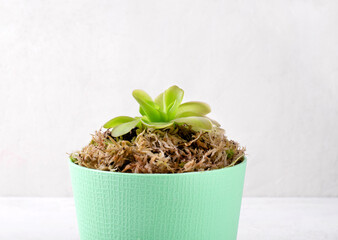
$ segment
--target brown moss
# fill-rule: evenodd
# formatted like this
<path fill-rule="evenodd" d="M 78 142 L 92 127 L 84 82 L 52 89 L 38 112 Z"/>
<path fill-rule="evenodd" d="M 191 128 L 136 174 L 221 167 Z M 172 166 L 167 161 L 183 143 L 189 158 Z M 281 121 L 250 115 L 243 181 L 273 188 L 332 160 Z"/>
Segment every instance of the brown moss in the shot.
<path fill-rule="evenodd" d="M 176 173 L 211 170 L 235 165 L 243 161 L 244 157 L 245 148 L 241 148 L 237 142 L 227 139 L 222 128 L 216 128 L 209 132 L 196 132 L 187 126 L 176 126 L 175 128 L 159 129 L 146 129 L 142 131 L 134 129 L 129 133 L 116 139 L 110 135 L 110 130 L 105 131 L 99 130 L 92 137 L 92 141 L 80 151 L 71 154 L 71 158 L 76 164 L 90 168 L 108 171 L 136 173 Z"/>

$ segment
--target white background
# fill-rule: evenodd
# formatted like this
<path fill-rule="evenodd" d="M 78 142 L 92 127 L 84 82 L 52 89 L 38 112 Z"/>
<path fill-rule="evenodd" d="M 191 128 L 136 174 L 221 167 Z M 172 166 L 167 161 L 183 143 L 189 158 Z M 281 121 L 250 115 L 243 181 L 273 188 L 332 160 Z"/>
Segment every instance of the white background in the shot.
<path fill-rule="evenodd" d="M 185 101 L 196 100 L 208 102 L 212 107 L 211 116 L 220 122 L 230 138 L 238 141 L 247 147 L 248 163 L 244 196 L 311 196 L 318 197 L 338 195 L 338 2 L 333 0 L 301 1 L 269 0 L 247 1 L 159 0 L 55 1 L 34 0 L 0 1 L 0 196 L 72 196 L 66 154 L 79 149 L 90 141 L 90 135 L 112 117 L 120 115 L 138 115 L 138 107 L 131 95 L 132 90 L 138 88 L 146 90 L 153 96 L 175 83 L 185 90 Z"/>

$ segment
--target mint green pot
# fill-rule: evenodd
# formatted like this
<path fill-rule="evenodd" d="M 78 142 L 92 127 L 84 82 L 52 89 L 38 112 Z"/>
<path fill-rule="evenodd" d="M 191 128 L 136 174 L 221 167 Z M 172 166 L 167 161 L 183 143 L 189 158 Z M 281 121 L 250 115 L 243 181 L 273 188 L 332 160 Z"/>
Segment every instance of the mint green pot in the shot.
<path fill-rule="evenodd" d="M 219 240 L 236 240 L 246 165 L 246 160 L 236 166 L 211 171 L 171 174 L 146 174 L 118 173 L 95 170 L 79 166 L 70 161 L 70 169 L 78 223 L 81 240 Z"/>

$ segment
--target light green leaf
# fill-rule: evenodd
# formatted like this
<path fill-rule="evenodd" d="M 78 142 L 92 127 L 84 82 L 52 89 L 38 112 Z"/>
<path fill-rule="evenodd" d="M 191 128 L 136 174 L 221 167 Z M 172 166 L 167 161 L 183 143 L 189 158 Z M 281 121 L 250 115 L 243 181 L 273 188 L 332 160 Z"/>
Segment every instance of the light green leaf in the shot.
<path fill-rule="evenodd" d="M 205 118 L 208 118 L 212 123 L 212 124 L 218 127 L 219 127 L 222 125 L 215 120 L 208 117 Z"/>
<path fill-rule="evenodd" d="M 159 94 L 155 99 L 155 103 L 159 106 L 159 109 L 163 112 L 165 112 L 163 101 L 163 93 Z"/>
<path fill-rule="evenodd" d="M 197 116 L 202 117 L 204 116 L 195 112 L 183 112 L 181 113 L 176 115 L 176 118 L 181 118 L 186 117 Z"/>
<path fill-rule="evenodd" d="M 112 128 L 123 123 L 129 122 L 135 120 L 134 118 L 127 116 L 118 116 L 120 117 L 116 117 L 112 119 L 106 123 L 105 123 L 103 127 L 106 128 Z"/>
<path fill-rule="evenodd" d="M 144 125 L 151 128 L 160 129 L 168 127 L 174 124 L 172 123 L 174 122 L 149 122 L 142 119 L 143 120 L 141 120 Z"/>
<path fill-rule="evenodd" d="M 176 101 L 177 103 L 176 99 L 174 102 L 170 103 L 170 105 L 168 107 L 168 111 L 167 112 L 169 113 L 176 110 L 174 108 L 176 107 L 177 109 L 176 104 L 177 106 Z"/>
<path fill-rule="evenodd" d="M 145 91 L 138 89 L 137 89 L 132 92 L 133 97 L 138 101 L 141 100 L 143 102 L 145 102 L 149 104 L 150 105 L 154 105 L 154 103 L 152 99 Z"/>
<path fill-rule="evenodd" d="M 141 119 L 147 122 L 150 122 L 149 118 L 146 116 L 142 116 L 142 118 Z"/>
<path fill-rule="evenodd" d="M 167 112 L 168 120 L 169 120 L 173 119 L 175 116 L 178 108 L 182 101 L 184 95 L 184 91 L 178 87 L 174 85 L 166 90 L 164 93 L 163 98 L 163 104 L 166 114 Z"/>
<path fill-rule="evenodd" d="M 143 116 L 147 115 L 146 114 L 142 107 L 140 105 L 139 110 L 140 114 Z"/>
<path fill-rule="evenodd" d="M 168 120 L 167 116 L 165 112 L 166 112 L 164 108 L 163 101 L 163 93 L 159 94 L 155 99 L 155 103 L 157 107 L 158 105 L 159 112 L 160 110 L 161 121 L 166 121 Z"/>
<path fill-rule="evenodd" d="M 153 102 L 151 98 L 147 93 L 142 90 L 134 90 L 132 94 L 133 96 L 140 105 L 141 106 L 140 111 L 140 112 L 143 116 L 144 114 L 152 121 L 159 121 L 161 120 L 161 116 L 157 105 Z"/>
<path fill-rule="evenodd" d="M 187 102 L 180 105 L 178 108 L 176 115 L 176 117 L 185 117 L 190 115 L 191 116 L 203 116 L 209 113 L 210 113 L 211 110 L 209 105 L 205 103 L 196 101 L 190 101 L 192 102 Z"/>
<path fill-rule="evenodd" d="M 185 117 L 172 120 L 176 123 L 181 124 L 186 124 L 192 126 L 193 130 L 198 131 L 202 130 L 206 131 L 210 131 L 212 128 L 212 124 L 210 120 L 208 118 L 204 117 L 196 117 L 192 116 L 194 117 Z"/>
<path fill-rule="evenodd" d="M 127 133 L 135 127 L 137 126 L 137 125 L 140 121 L 140 119 L 136 119 L 136 120 L 129 122 L 123 123 L 113 128 L 112 132 L 111 130 L 111 134 L 113 137 L 117 137 L 123 135 Z"/>

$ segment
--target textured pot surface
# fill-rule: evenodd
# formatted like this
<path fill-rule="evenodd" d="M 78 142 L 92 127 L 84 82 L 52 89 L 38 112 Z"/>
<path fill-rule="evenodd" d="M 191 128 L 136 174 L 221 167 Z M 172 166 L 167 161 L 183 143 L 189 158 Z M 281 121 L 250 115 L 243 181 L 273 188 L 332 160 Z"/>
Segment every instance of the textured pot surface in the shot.
<path fill-rule="evenodd" d="M 246 160 L 240 164 L 232 167 L 209 171 L 175 174 L 139 174 L 106 172 L 85 168 L 70 162 L 70 169 L 80 235 L 81 240 L 204 240 L 231 240 L 236 239 L 246 164 Z"/>

